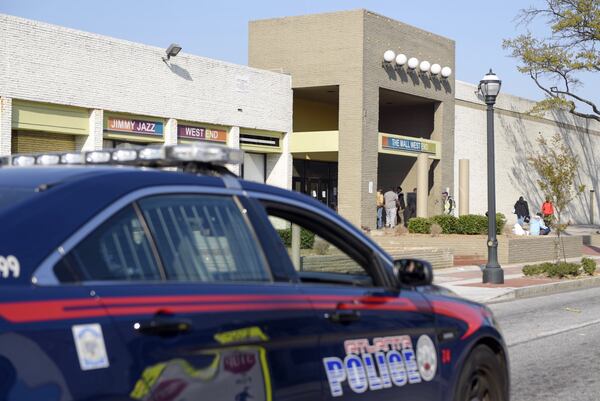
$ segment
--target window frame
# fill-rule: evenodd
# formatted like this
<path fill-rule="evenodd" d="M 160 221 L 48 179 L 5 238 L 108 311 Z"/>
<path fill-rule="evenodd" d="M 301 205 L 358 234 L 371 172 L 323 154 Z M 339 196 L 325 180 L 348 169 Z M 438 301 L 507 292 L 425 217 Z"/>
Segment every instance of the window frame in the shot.
<path fill-rule="evenodd" d="M 297 224 L 313 231 L 318 235 L 334 245 L 364 268 L 367 274 L 373 280 L 373 287 L 383 287 L 393 289 L 397 288 L 397 281 L 393 274 L 393 263 L 391 257 L 370 244 L 368 240 L 353 232 L 349 223 L 335 215 L 330 211 L 324 211 L 308 203 L 303 203 L 296 200 L 271 194 L 256 192 L 252 192 L 248 194 L 262 205 L 267 216 L 272 216 L 271 211 L 275 210 L 278 217 L 292 221 L 286 215 L 309 223 L 303 224 L 296 220 Z M 318 273 L 324 276 L 339 274 L 340 280 L 338 284 L 351 286 L 357 284 L 351 280 L 344 280 L 341 273 Z M 294 268 L 294 274 L 301 285 L 313 284 L 313 282 L 302 282 L 299 274 Z M 281 242 L 274 227 L 270 223 L 271 235 L 276 237 Z M 292 265 L 291 260 L 286 252 L 287 264 Z M 319 230 L 327 230 L 327 235 L 320 235 Z M 362 263 L 356 259 L 363 259 Z"/>
<path fill-rule="evenodd" d="M 34 271 L 31 277 L 32 284 L 38 286 L 66 286 L 71 285 L 84 286 L 91 285 L 146 284 L 153 285 L 166 283 L 175 284 L 182 282 L 165 279 L 157 280 L 134 280 L 128 281 L 116 280 L 61 282 L 54 272 L 54 267 L 76 247 L 103 224 L 126 207 L 133 206 L 137 217 L 141 220 L 144 232 L 153 249 L 153 255 L 157 265 L 164 269 L 154 238 L 149 231 L 145 217 L 136 202 L 147 197 L 167 195 L 199 195 L 228 196 L 233 199 L 244 221 L 257 245 L 263 265 L 271 281 L 251 282 L 243 281 L 217 282 L 223 284 L 242 284 L 246 283 L 255 285 L 259 283 L 269 284 L 274 281 L 272 268 L 262 246 L 254 226 L 249 218 L 247 208 L 244 204 L 244 200 L 248 195 L 241 189 L 208 186 L 188 185 L 164 185 L 144 188 L 133 191 L 117 199 L 107 206 L 84 224 L 64 241 L 52 252 L 43 261 Z M 184 281 L 185 284 L 212 284 L 205 282 L 193 281 L 189 282 Z M 154 253 L 155 248 L 158 254 Z"/>

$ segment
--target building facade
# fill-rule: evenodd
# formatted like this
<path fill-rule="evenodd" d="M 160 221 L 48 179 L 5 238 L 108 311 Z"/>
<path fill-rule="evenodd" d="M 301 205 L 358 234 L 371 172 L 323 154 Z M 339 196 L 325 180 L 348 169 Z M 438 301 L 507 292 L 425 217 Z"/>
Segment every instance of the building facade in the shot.
<path fill-rule="evenodd" d="M 378 187 L 385 190 L 402 186 L 407 193 L 416 188 L 417 214 L 424 216 L 441 211 L 440 196 L 442 189 L 453 186 L 454 140 L 454 74 L 444 77 L 420 68 L 422 61 L 453 71 L 455 58 L 454 42 L 450 40 L 365 10 L 351 11 L 254 21 L 249 25 L 249 64 L 254 67 L 285 72 L 292 76 L 294 95 L 294 114 L 290 150 L 294 159 L 293 188 L 304 192 L 336 208 L 344 216 L 357 225 L 373 227 L 376 218 L 375 195 Z M 382 56 L 389 49 L 396 55 L 404 54 L 408 59 L 419 60 L 416 68 L 409 60 L 403 65 L 396 60 L 384 62 Z"/>
<path fill-rule="evenodd" d="M 46 151 L 92 150 L 106 147 L 156 143 L 172 144 L 199 141 L 213 141 L 246 150 L 245 162 L 240 173 L 248 178 L 287 188 L 291 186 L 292 161 L 288 149 L 291 130 L 292 103 L 291 76 L 214 60 L 182 53 L 164 62 L 165 49 L 158 48 L 6 15 L 0 15 L 0 154 Z"/>

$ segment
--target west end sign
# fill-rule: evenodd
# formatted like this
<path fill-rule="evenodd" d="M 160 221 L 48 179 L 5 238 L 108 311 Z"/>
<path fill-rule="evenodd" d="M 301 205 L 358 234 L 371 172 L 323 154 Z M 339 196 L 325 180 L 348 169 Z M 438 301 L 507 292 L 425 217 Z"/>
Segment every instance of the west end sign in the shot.
<path fill-rule="evenodd" d="M 211 141 L 225 143 L 227 140 L 227 132 L 223 130 L 212 129 L 201 127 L 178 125 L 178 136 L 179 138 Z"/>

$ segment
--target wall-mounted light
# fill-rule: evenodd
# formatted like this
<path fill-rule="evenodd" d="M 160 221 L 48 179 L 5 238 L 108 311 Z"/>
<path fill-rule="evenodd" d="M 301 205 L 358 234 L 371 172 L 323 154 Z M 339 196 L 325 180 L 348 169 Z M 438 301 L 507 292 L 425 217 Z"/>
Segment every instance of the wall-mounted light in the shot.
<path fill-rule="evenodd" d="M 438 75 L 441 71 L 442 67 L 438 64 L 436 63 L 432 65 L 431 65 L 430 69 L 430 73 L 435 76 L 436 75 Z"/>
<path fill-rule="evenodd" d="M 164 55 L 162 58 L 164 62 L 168 61 L 172 57 L 173 57 L 177 56 L 180 51 L 183 50 L 181 46 L 175 43 L 172 43 L 166 50 L 166 58 Z"/>
<path fill-rule="evenodd" d="M 419 60 L 417 58 L 413 57 L 411 57 L 408 61 L 407 65 L 409 69 L 413 70 L 416 69 L 419 64 Z"/>
<path fill-rule="evenodd" d="M 396 56 L 393 50 L 388 50 L 386 51 L 385 51 L 383 56 L 384 60 L 386 63 L 390 63 L 394 60 Z"/>
<path fill-rule="evenodd" d="M 429 71 L 431 66 L 430 62 L 426 61 L 422 61 L 419 65 L 419 70 L 424 73 L 425 73 Z"/>
<path fill-rule="evenodd" d="M 395 61 L 396 61 L 396 65 L 401 66 L 402 66 L 406 63 L 408 59 L 406 55 L 401 53 L 397 55 Z"/>
<path fill-rule="evenodd" d="M 452 73 L 452 69 L 450 67 L 446 66 L 441 69 L 441 74 L 443 78 L 448 78 Z"/>

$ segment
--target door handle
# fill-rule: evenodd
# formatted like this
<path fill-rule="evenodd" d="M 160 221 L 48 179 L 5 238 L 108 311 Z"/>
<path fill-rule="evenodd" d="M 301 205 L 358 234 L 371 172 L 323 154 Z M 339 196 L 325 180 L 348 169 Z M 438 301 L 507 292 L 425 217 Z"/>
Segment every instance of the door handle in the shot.
<path fill-rule="evenodd" d="M 141 334 L 145 335 L 162 336 L 167 337 L 185 333 L 191 331 L 192 324 L 190 320 L 173 318 L 171 317 L 157 316 L 152 319 L 145 321 L 138 322 L 134 324 L 134 329 Z"/>
<path fill-rule="evenodd" d="M 333 323 L 346 324 L 360 320 L 360 311 L 353 309 L 339 309 L 334 312 L 330 314 L 326 313 L 325 316 L 327 318 Z"/>

